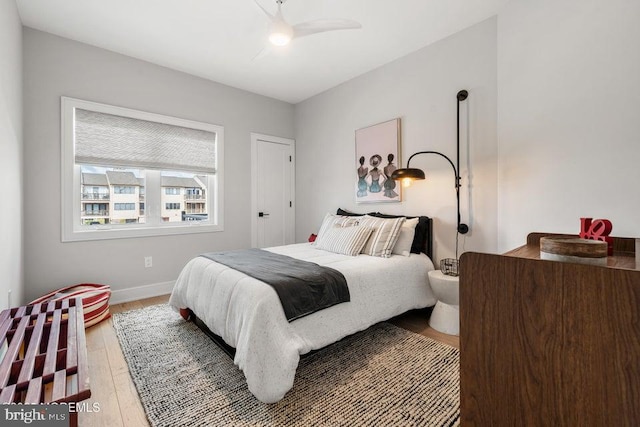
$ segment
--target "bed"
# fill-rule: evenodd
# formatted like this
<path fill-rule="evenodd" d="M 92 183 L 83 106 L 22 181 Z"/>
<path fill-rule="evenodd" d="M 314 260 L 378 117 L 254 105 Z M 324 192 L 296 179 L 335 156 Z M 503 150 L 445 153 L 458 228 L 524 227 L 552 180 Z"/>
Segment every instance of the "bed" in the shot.
<path fill-rule="evenodd" d="M 279 297 L 272 287 L 235 269 L 201 256 L 195 258 L 187 263 L 176 282 L 169 303 L 175 310 L 195 316 L 214 334 L 235 349 L 234 362 L 244 373 L 249 390 L 259 400 L 266 403 L 278 402 L 292 387 L 300 356 L 336 342 L 345 337 L 410 310 L 434 305 L 436 300 L 428 284 L 428 271 L 435 269 L 427 253 L 389 253 L 387 257 L 369 255 L 362 253 L 352 256 L 323 249 L 322 241 L 267 248 L 268 252 L 278 254 L 332 268 L 342 273 L 347 283 L 351 301 L 334 305 L 291 321 L 287 320 Z M 410 232 L 412 252 L 418 244 L 423 252 L 431 252 L 431 220 L 427 218 L 427 233 L 418 239 L 418 232 Z M 354 220 L 344 215 L 333 215 L 345 223 Z M 323 228 L 327 220 L 326 216 L 317 238 L 322 237 Z"/>

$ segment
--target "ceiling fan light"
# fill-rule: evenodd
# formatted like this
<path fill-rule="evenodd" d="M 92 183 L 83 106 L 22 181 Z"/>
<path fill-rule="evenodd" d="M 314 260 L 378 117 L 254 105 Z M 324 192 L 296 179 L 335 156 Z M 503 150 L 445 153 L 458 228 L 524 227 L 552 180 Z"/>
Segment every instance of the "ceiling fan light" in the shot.
<path fill-rule="evenodd" d="M 278 46 L 284 46 L 290 43 L 291 39 L 291 36 L 285 33 L 279 32 L 272 32 L 269 36 L 269 40 L 273 45 Z"/>
<path fill-rule="evenodd" d="M 280 21 L 276 20 L 277 21 L 273 22 L 269 36 L 269 40 L 273 45 L 280 46 L 285 46 L 290 42 L 293 37 L 293 31 L 292 27 L 285 22 L 281 20 Z"/>

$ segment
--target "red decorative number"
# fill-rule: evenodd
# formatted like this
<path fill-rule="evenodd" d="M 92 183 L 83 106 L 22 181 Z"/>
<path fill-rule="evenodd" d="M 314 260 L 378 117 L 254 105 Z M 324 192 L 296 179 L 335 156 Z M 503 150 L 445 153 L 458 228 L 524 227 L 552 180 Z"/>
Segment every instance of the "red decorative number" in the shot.
<path fill-rule="evenodd" d="M 613 238 L 608 237 L 612 230 L 612 222 L 606 219 L 598 219 L 594 221 L 592 218 L 580 218 L 581 223 L 580 238 L 607 242 L 608 246 L 608 255 L 613 255 Z"/>

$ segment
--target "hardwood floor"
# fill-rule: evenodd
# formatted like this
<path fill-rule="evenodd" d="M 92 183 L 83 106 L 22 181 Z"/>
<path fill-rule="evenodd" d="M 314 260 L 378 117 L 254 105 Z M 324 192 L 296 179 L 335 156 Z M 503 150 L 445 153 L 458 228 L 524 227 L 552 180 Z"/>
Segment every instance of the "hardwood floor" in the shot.
<path fill-rule="evenodd" d="M 431 312 L 431 308 L 427 309 L 419 310 L 413 310 L 392 319 L 389 322 L 397 326 L 428 337 L 458 349 L 460 348 L 458 336 L 445 334 L 435 330 L 429 326 L 428 322 Z"/>
<path fill-rule="evenodd" d="M 149 426 L 135 387 L 132 381 L 117 338 L 110 319 L 86 330 L 88 356 L 92 396 L 87 402 L 89 408 L 94 403 L 99 404 L 100 412 L 81 412 L 78 418 L 80 427 L 98 426 L 119 427 L 140 427 Z M 449 345 L 459 348 L 459 337 L 447 335 L 434 330 L 428 326 L 428 317 L 431 310 L 415 310 L 392 319 L 391 323 Z M 116 313 L 168 302 L 169 295 L 126 303 L 111 306 L 111 312 Z"/>

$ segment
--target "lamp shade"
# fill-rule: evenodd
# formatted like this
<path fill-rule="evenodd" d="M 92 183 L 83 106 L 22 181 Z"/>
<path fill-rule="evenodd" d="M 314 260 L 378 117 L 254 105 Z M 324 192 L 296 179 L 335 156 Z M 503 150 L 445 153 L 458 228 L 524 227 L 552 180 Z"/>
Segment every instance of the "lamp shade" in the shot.
<path fill-rule="evenodd" d="M 402 169 L 397 169 L 392 173 L 391 178 L 395 180 L 403 180 L 407 179 L 414 180 L 425 180 L 425 173 L 421 169 L 413 168 L 400 168 Z"/>

